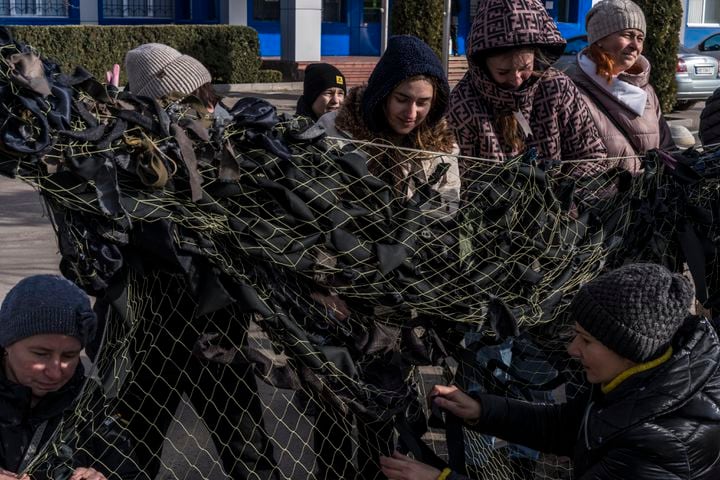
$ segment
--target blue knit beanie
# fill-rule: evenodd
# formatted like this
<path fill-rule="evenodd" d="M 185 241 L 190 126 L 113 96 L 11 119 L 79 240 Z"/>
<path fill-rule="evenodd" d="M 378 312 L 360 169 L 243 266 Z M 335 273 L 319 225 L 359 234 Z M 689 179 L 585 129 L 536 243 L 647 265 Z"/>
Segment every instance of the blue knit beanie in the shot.
<path fill-rule="evenodd" d="M 60 334 L 78 338 L 83 347 L 94 338 L 97 325 L 96 316 L 92 310 L 88 296 L 78 287 L 63 277 L 52 275 L 35 275 L 23 279 L 12 288 L 3 301 L 0 310 L 0 347 L 4 348 L 20 340 L 34 335 L 47 334 Z"/>
<path fill-rule="evenodd" d="M 439 91 L 435 95 L 437 99 L 426 120 L 431 127 L 442 119 L 446 112 L 450 89 L 447 78 L 441 63 L 437 56 L 431 48 L 419 38 L 409 35 L 398 35 L 390 37 L 387 48 L 371 74 L 366 88 L 363 94 L 362 105 L 363 120 L 372 132 L 379 132 L 383 130 L 386 121 L 383 107 L 386 97 L 403 81 L 414 76 L 423 75 L 436 78 Z"/>

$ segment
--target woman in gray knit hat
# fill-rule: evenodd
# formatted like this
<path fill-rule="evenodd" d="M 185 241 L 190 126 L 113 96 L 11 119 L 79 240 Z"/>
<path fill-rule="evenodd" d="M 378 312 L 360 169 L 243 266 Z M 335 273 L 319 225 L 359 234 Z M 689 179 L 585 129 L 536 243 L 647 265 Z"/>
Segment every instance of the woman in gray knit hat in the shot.
<path fill-rule="evenodd" d="M 471 397 L 454 386 L 435 386 L 428 397 L 434 405 L 464 420 L 466 428 L 548 453 L 574 458 L 574 478 L 584 480 L 623 479 L 644 480 L 677 479 L 709 480 L 720 478 L 720 362 L 720 345 L 716 332 L 706 319 L 689 315 L 688 308 L 694 297 L 692 289 L 685 278 L 656 264 L 631 264 L 602 275 L 584 285 L 571 303 L 570 310 L 575 323 L 574 336 L 567 352 L 581 363 L 591 388 L 587 392 L 561 405 L 539 404 L 486 394 Z M 434 480 L 438 478 L 454 480 L 465 478 L 447 469 L 439 470 L 396 453 L 382 460 L 383 472 L 391 479 Z"/>
<path fill-rule="evenodd" d="M 95 334 L 96 318 L 91 308 L 89 298 L 76 286 L 62 277 L 50 275 L 36 275 L 24 279 L 9 291 L 0 308 L 0 349 L 2 356 L 0 374 L 0 480 L 31 479 L 25 472 L 29 465 L 41 458 L 60 423 L 64 411 L 71 408 L 81 391 L 84 381 L 84 373 L 80 358 L 80 351 Z M 71 480 L 135 479 L 139 472 L 129 456 L 129 446 L 120 433 L 119 427 L 103 412 L 93 411 L 93 420 L 84 424 L 72 441 L 65 441 L 65 446 L 71 449 L 72 454 L 67 460 L 51 455 L 32 467 L 31 475 L 34 480 L 49 477 L 64 469 Z M 102 405 L 102 402 L 88 402 L 89 405 Z M 105 438 L 114 438 L 111 445 Z"/>
<path fill-rule="evenodd" d="M 192 95 L 196 96 L 208 106 L 211 111 L 219 99 L 214 93 L 211 74 L 203 64 L 191 56 L 185 55 L 170 46 L 158 43 L 147 43 L 127 52 L 125 59 L 125 67 L 127 71 L 129 91 L 136 95 L 157 99 L 169 97 L 175 97 L 180 98 Z"/>
<path fill-rule="evenodd" d="M 639 6 L 630 0 L 601 0 L 586 14 L 586 27 L 589 46 L 577 55 L 575 67 L 569 74 L 581 92 L 607 149 L 608 160 L 600 163 L 581 165 L 576 173 L 592 173 L 614 167 L 620 167 L 636 175 L 641 170 L 641 158 L 648 150 L 656 148 L 670 149 L 675 147 L 668 124 L 663 116 L 657 95 L 649 82 L 651 66 L 648 60 L 642 55 L 646 33 L 646 23 L 644 15 Z"/>
<path fill-rule="evenodd" d="M 246 364 L 224 364 L 207 360 L 193 353 L 193 347 L 204 332 L 223 332 L 222 338 L 234 345 L 247 337 L 248 314 L 236 316 L 234 309 L 221 309 L 211 315 L 194 317 L 191 325 L 185 316 L 196 309 L 185 277 L 164 264 L 150 266 L 149 259 L 147 269 L 156 269 L 158 277 L 148 295 L 156 300 L 156 311 L 148 312 L 143 320 L 147 326 L 143 334 L 132 338 L 131 350 L 142 353 L 134 357 L 128 375 L 133 381 L 126 381 L 119 395 L 121 413 L 127 421 L 127 431 L 135 438 L 134 453 L 147 479 L 155 478 L 161 469 L 161 452 L 176 411 L 185 394 L 208 427 L 226 473 L 235 480 L 250 478 L 275 479 L 278 474 L 272 446 L 265 428 L 256 379 L 252 369 Z M 125 59 L 130 94 L 179 103 L 191 96 L 196 97 L 207 110 L 208 116 L 193 104 L 199 116 L 220 125 L 233 118 L 213 90 L 211 74 L 200 61 L 165 44 L 147 43 L 127 52 Z M 99 298 L 95 308 L 111 316 L 117 313 L 105 298 Z M 174 341 L 173 348 L 168 349 L 167 339 Z M 182 115 L 192 116 L 192 109 L 187 109 Z M 229 378 L 235 383 L 229 389 L 226 384 Z"/>

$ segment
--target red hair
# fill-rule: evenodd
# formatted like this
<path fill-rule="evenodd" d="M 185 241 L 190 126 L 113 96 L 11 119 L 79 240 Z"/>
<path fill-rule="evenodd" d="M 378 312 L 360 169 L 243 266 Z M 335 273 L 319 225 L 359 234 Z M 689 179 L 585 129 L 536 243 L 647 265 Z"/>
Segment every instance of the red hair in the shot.
<path fill-rule="evenodd" d="M 612 80 L 615 64 L 613 58 L 606 52 L 596 44 L 592 44 L 587 48 L 586 53 L 589 58 L 595 63 L 597 68 L 596 73 L 607 80 L 608 85 Z"/>

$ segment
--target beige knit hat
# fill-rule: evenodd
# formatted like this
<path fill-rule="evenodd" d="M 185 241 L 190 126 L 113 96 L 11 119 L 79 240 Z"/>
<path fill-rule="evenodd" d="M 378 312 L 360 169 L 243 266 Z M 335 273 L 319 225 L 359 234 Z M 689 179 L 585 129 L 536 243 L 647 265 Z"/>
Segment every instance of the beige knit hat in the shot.
<path fill-rule="evenodd" d="M 209 71 L 195 58 L 183 54 L 169 46 L 157 43 L 148 43 L 127 52 L 125 59 L 125 67 L 127 72 L 130 91 L 136 95 L 145 96 L 153 98 L 161 98 L 175 92 L 187 95 L 191 93 L 201 86 L 212 81 Z"/>
<path fill-rule="evenodd" d="M 646 24 L 645 17 L 640 7 L 630 0 L 603 0 L 593 6 L 586 16 L 586 28 L 589 45 L 601 39 L 613 33 L 628 29 L 637 29 L 645 33 L 646 31 Z"/>

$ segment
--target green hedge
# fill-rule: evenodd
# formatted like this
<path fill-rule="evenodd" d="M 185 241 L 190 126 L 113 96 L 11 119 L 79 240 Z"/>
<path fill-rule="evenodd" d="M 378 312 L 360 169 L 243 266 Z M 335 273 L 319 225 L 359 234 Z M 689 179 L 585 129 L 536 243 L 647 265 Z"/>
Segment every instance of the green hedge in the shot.
<path fill-rule="evenodd" d="M 272 69 L 259 69 L 256 83 L 278 83 L 283 81 L 283 75 L 281 71 Z"/>
<path fill-rule="evenodd" d="M 396 0 L 391 10 L 391 31 L 393 35 L 404 34 L 410 34 L 416 36 L 424 41 L 434 50 L 438 57 L 442 59 L 442 43 L 444 4 L 444 0 Z"/>
<path fill-rule="evenodd" d="M 645 14 L 647 25 L 647 33 L 645 41 L 643 54 L 647 57 L 652 66 L 651 75 L 651 83 L 658 94 L 663 112 L 667 113 L 671 111 L 676 99 L 676 88 L 675 77 L 677 62 L 677 54 L 679 47 L 679 35 L 683 14 L 681 0 L 634 0 L 641 8 Z"/>
<path fill-rule="evenodd" d="M 111 68 L 115 62 L 123 66 L 125 53 L 141 44 L 154 42 L 167 44 L 201 61 L 212 74 L 214 83 L 251 83 L 256 81 L 261 62 L 258 36 L 255 30 L 246 26 L 213 25 L 108 26 L 85 25 L 81 26 L 17 26 L 11 27 L 16 39 L 31 45 L 43 55 L 58 62 L 64 71 L 69 73 L 79 64 L 100 79 L 105 80 L 105 71 Z M 126 82 L 125 73 L 121 67 L 121 86 Z"/>

